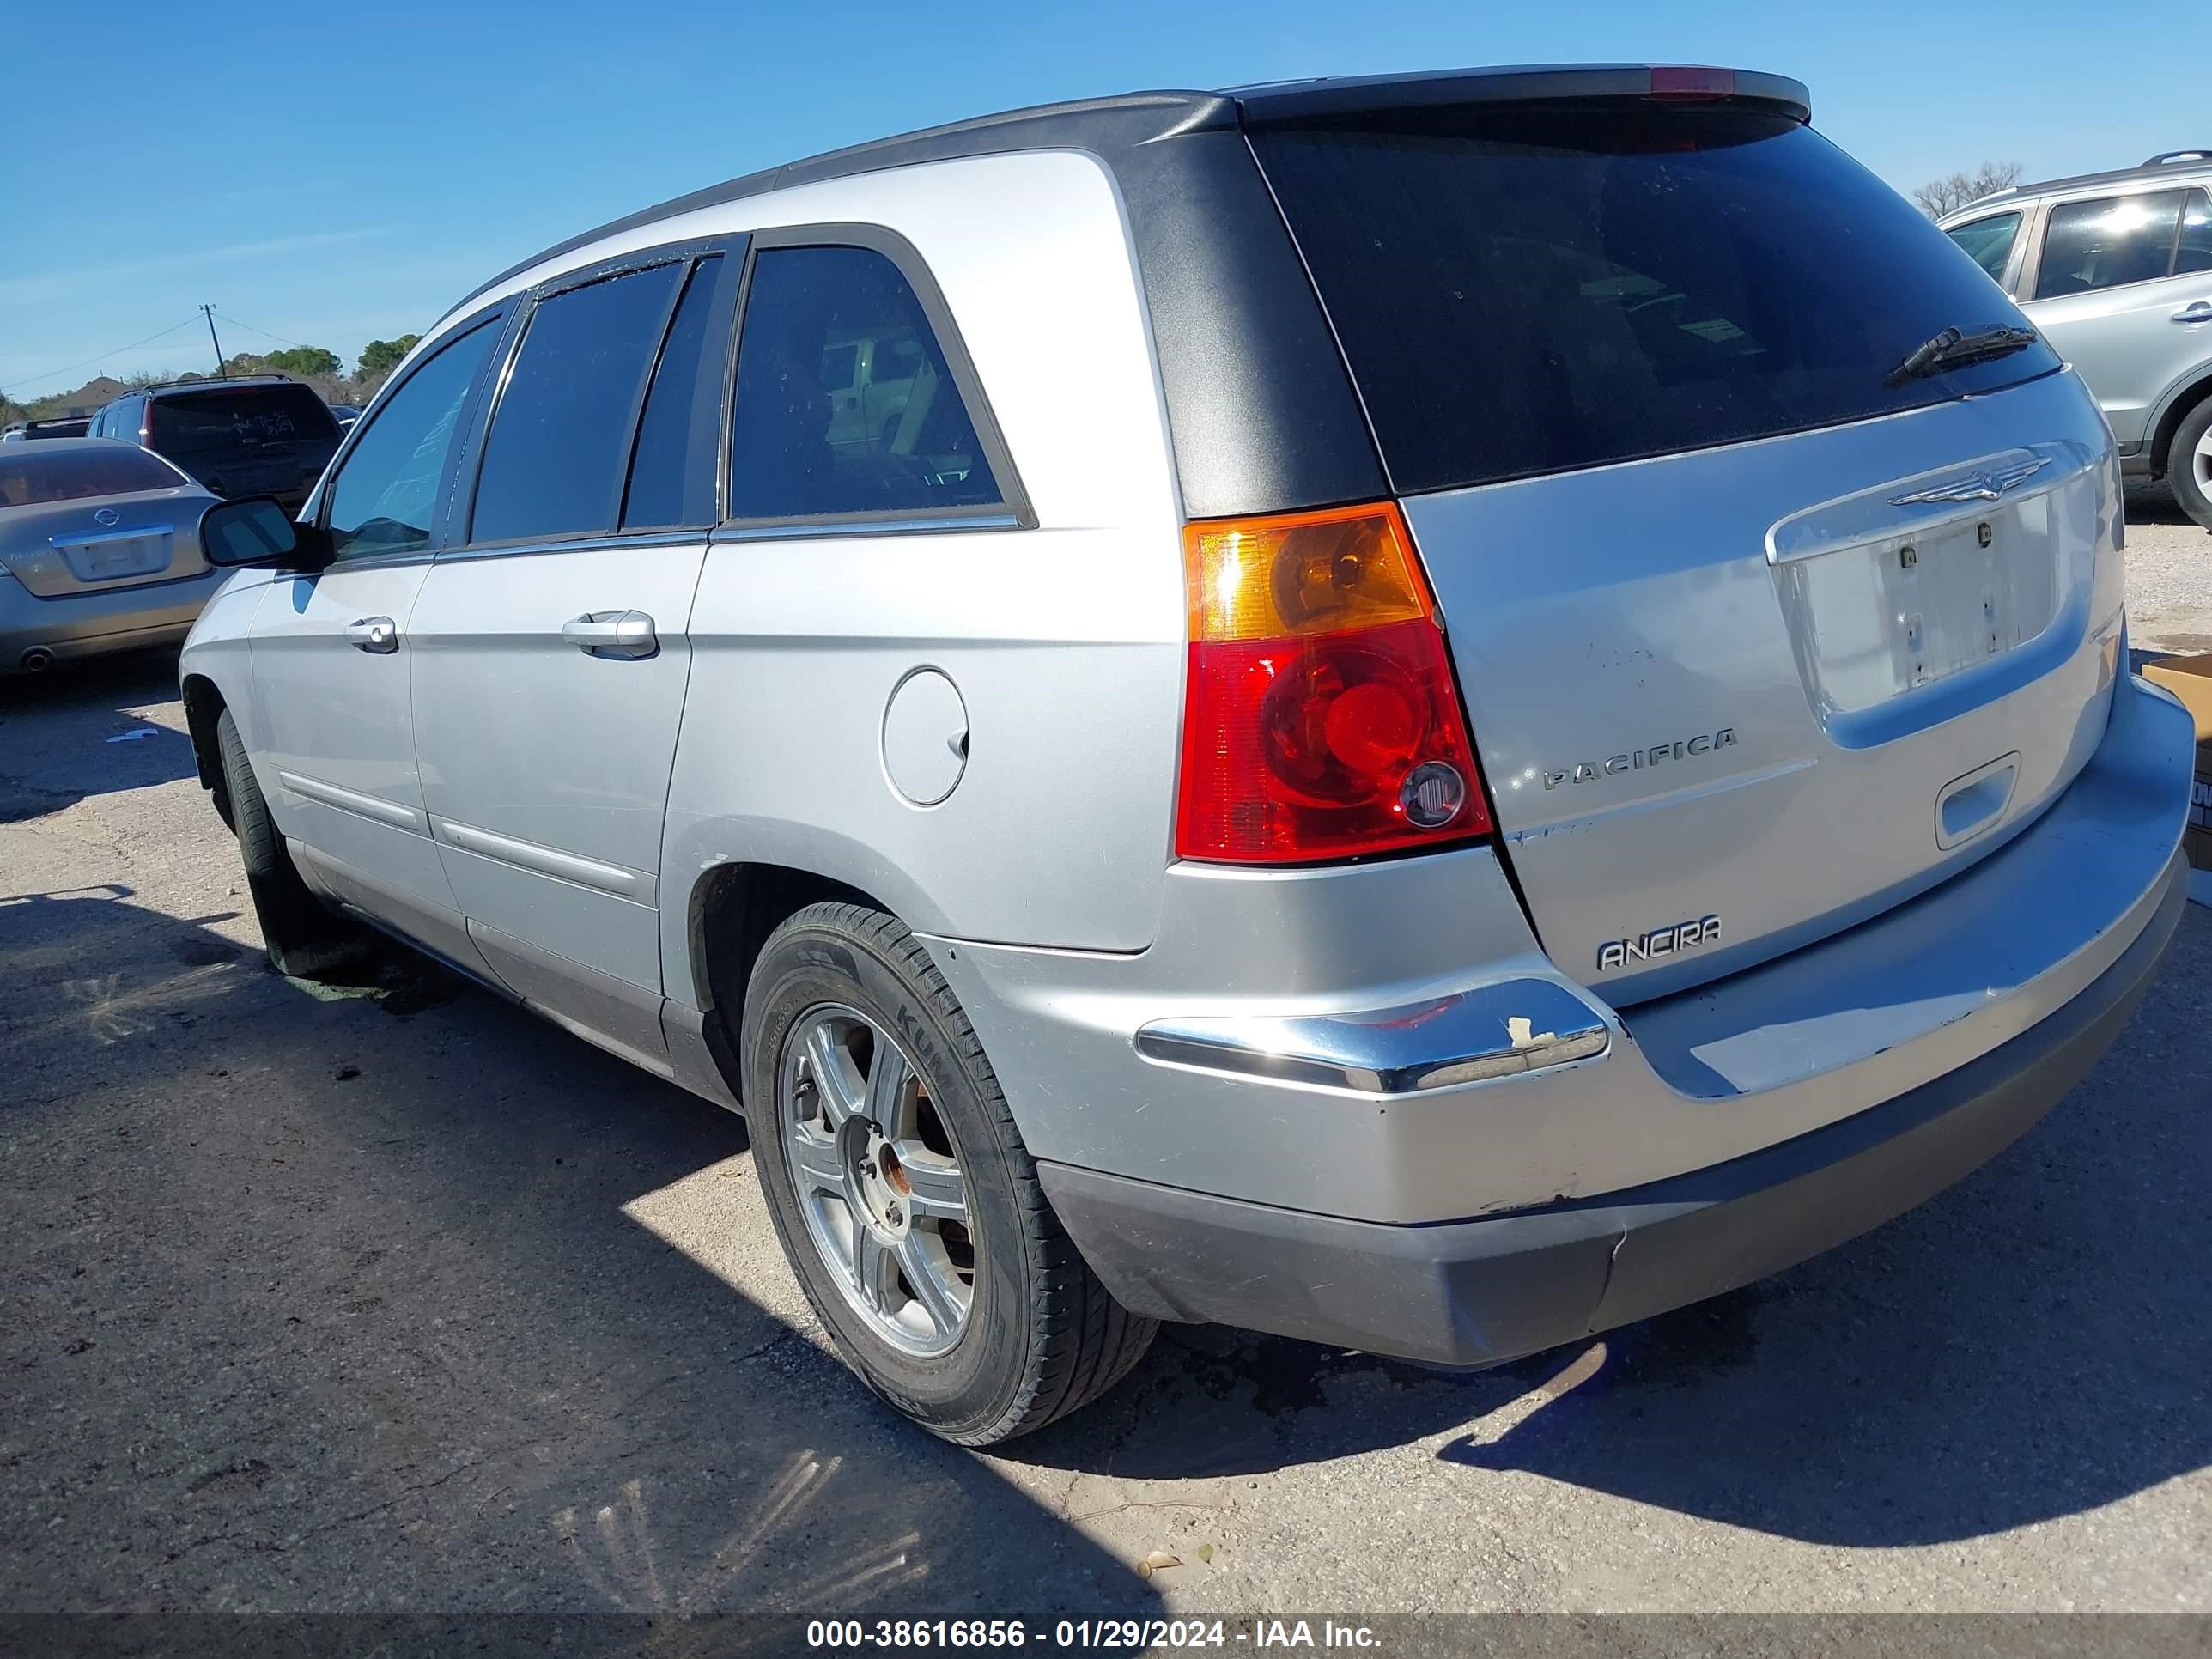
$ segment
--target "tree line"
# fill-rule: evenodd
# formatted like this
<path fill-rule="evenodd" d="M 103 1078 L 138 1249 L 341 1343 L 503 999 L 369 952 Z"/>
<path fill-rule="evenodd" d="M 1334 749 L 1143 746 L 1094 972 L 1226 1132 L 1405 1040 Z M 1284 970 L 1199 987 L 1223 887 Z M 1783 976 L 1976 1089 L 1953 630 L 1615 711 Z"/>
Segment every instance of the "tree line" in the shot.
<path fill-rule="evenodd" d="M 309 345 L 288 347 L 265 353 L 239 352 L 225 359 L 221 377 L 214 374 L 142 371 L 115 377 L 127 391 L 156 384 L 200 381 L 274 372 L 284 374 L 311 386 L 327 404 L 365 406 L 420 337 L 410 332 L 392 339 L 373 340 L 363 347 L 350 374 L 345 373 L 343 359 L 328 349 Z M 56 417 L 85 403 L 85 386 L 20 403 L 0 393 L 0 422 Z"/>

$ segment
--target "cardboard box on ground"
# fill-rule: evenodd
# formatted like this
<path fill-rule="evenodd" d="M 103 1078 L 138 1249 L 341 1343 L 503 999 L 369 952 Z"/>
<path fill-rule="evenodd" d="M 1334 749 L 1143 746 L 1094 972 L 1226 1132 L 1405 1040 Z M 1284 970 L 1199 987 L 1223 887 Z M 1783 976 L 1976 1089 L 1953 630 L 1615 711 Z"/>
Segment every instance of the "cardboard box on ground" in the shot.
<path fill-rule="evenodd" d="M 2148 678 L 2179 697 L 2195 718 L 2197 743 L 2189 827 L 2184 839 L 2191 865 L 2199 871 L 2212 871 L 2212 654 L 2185 658 L 2167 658 L 2144 664 L 2141 672 Z"/>

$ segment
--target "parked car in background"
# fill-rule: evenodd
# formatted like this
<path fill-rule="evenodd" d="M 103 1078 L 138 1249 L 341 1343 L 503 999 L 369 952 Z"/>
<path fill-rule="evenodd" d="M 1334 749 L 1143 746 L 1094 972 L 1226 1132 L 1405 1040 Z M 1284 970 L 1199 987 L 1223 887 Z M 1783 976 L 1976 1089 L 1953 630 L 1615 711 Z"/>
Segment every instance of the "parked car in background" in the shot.
<path fill-rule="evenodd" d="M 214 557 L 246 567 L 194 629 L 180 672 L 202 781 L 238 836 L 264 938 L 284 972 L 323 972 L 373 923 L 635 1063 L 749 1115 L 754 1167 L 790 1263 L 844 1358 L 895 1406 L 951 1440 L 988 1444 L 1073 1410 L 1133 1365 L 1158 1320 L 1218 1322 L 1449 1366 L 1489 1366 L 1729 1289 L 1868 1229 L 1959 1179 L 2036 1121 L 2119 1031 L 2180 920 L 2192 725 L 2127 669 L 2118 462 L 2083 383 L 1926 219 L 1813 131 L 1802 84 L 1729 70 L 1605 66 L 1321 81 L 1044 106 L 848 149 L 702 191 L 576 237 L 490 280 L 427 331 L 300 516 L 244 500 L 210 514 Z"/>
<path fill-rule="evenodd" d="M 1943 219 L 1942 227 L 2019 305 L 2021 311 L 2086 380 L 2113 429 L 2124 469 L 2133 477 L 2163 477 L 2180 507 L 2199 524 L 2212 529 L 2212 151 L 2185 149 L 2152 157 L 2140 167 L 2013 187 L 1969 204 Z"/>
<path fill-rule="evenodd" d="M 220 496 L 270 495 L 294 509 L 302 503 L 341 441 L 341 431 L 331 410 L 310 388 L 278 374 L 149 386 L 107 404 L 93 419 L 91 434 L 141 445 L 164 456 Z"/>
<path fill-rule="evenodd" d="M 14 441 L 86 436 L 91 416 L 76 416 L 31 420 L 11 423 L 0 432 L 0 441 Z"/>
<path fill-rule="evenodd" d="M 356 406 L 339 404 L 329 405 L 331 415 L 341 430 L 349 428 L 358 418 L 362 411 Z"/>
<path fill-rule="evenodd" d="M 162 457 L 101 439 L 76 438 L 0 451 L 0 674 L 41 672 L 62 659 L 171 642 L 182 638 L 223 576 L 204 559 L 198 534 L 202 516 L 218 499 Z"/>

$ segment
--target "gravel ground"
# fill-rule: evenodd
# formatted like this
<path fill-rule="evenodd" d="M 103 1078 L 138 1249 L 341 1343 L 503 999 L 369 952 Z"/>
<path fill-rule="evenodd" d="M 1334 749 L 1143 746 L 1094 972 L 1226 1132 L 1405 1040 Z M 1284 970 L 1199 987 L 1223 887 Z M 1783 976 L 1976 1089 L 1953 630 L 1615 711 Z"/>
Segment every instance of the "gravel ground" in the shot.
<path fill-rule="evenodd" d="M 2176 654 L 2212 653 L 2212 535 L 2181 513 L 2162 486 L 2144 486 L 2130 491 L 2128 506 L 2127 560 L 2130 643 L 2136 648 Z"/>
<path fill-rule="evenodd" d="M 2212 1240 L 2212 914 L 2192 907 L 2167 967 L 2124 1037 L 2044 1126 L 1957 1188 L 1859 1241 L 1749 1290 L 1494 1373 L 1460 1379 L 1215 1328 L 1170 1330 L 1135 1375 L 1091 1413 L 988 1457 L 945 1448 L 880 1409 L 827 1354 L 766 1226 L 740 1122 L 438 973 L 398 961 L 350 991 L 313 990 L 265 969 L 231 845 L 194 782 L 169 660 L 141 659 L 0 690 L 0 1612 L 93 1608 L 1004 1613 L 1014 1610 L 2212 1610 L 2212 1351 L 2203 1270 Z M 2212 635 L 2203 532 L 2154 524 L 2130 534 L 2139 643 Z M 1142 1578 L 1135 1564 L 1164 1549 L 1181 1564 Z"/>

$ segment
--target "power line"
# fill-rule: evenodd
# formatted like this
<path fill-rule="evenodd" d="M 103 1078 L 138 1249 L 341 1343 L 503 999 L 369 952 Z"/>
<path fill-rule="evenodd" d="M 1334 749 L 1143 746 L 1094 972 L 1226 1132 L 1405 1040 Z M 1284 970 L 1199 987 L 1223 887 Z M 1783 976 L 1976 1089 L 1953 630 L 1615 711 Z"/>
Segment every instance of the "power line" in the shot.
<path fill-rule="evenodd" d="M 279 342 L 284 345 L 309 349 L 301 343 L 243 322 L 234 315 L 226 316 L 226 320 L 234 326 L 243 327 L 252 332 Z"/>
<path fill-rule="evenodd" d="M 79 362 L 31 374 L 10 386 L 0 388 L 0 393 L 11 393 L 35 380 L 50 379 L 94 365 L 178 331 L 199 321 L 199 313 L 196 312 L 194 315 L 178 324 L 144 338 L 101 353 Z"/>

